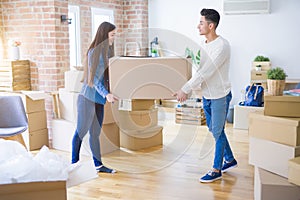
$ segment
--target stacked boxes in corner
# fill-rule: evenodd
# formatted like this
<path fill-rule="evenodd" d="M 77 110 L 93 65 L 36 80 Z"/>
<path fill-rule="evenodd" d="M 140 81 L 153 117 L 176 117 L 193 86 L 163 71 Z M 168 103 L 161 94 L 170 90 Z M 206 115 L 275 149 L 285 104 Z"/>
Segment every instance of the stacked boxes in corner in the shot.
<path fill-rule="evenodd" d="M 132 150 L 139 150 L 143 149 L 157 146 L 162 145 L 163 141 L 162 131 L 163 127 L 158 125 L 158 110 L 155 106 L 155 99 L 143 99 L 139 100 L 131 99 L 123 99 L 119 101 L 119 111 L 117 117 L 120 129 L 120 145 L 125 148 Z"/>
<path fill-rule="evenodd" d="M 49 141 L 47 123 L 47 117 L 45 107 L 45 99 L 48 95 L 43 92 L 37 91 L 23 91 L 19 94 L 22 98 L 23 102 L 27 116 L 28 120 L 28 130 L 26 131 L 22 134 L 26 145 L 29 151 L 30 150 L 35 150 L 40 149 L 43 145 L 49 146 Z"/>
<path fill-rule="evenodd" d="M 264 114 L 260 113 L 251 113 L 249 116 L 249 134 L 250 138 L 249 143 L 249 163 L 256 167 L 255 176 L 255 199 L 270 199 L 266 197 L 277 197 L 271 199 L 279 199 L 283 194 L 290 199 L 299 199 L 300 184 L 298 180 L 300 179 L 300 164 L 299 160 L 300 152 L 300 112 L 297 112 L 298 103 L 288 97 L 282 96 L 266 97 L 265 100 L 265 110 Z M 291 100 L 284 109 L 278 107 L 277 100 L 282 102 L 283 98 L 287 101 Z M 263 190 L 265 186 L 270 188 L 270 190 Z M 268 183 L 264 184 L 264 180 L 268 180 Z"/>

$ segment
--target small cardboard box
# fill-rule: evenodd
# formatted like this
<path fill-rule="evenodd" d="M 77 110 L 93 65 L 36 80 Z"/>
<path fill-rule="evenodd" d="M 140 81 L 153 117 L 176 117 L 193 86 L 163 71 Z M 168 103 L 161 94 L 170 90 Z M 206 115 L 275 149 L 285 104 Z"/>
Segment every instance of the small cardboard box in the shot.
<path fill-rule="evenodd" d="M 40 199 L 47 200 L 67 200 L 67 198 L 66 181 L 53 181 L 49 182 L 36 182 L 22 183 L 8 184 L 4 184 L 0 185 L 0 199 L 3 200 L 20 200 L 18 199 L 27 200 L 42 200 Z"/>
<path fill-rule="evenodd" d="M 261 65 L 261 69 L 262 71 L 266 71 L 270 69 L 271 69 L 271 62 L 269 61 L 264 61 L 262 62 L 252 62 L 252 69 L 255 69 L 257 65 Z"/>
<path fill-rule="evenodd" d="M 144 130 L 151 127 L 156 126 L 158 123 L 158 108 L 150 110 L 130 111 L 119 111 L 119 116 L 117 116 L 118 121 L 121 129 L 132 130 Z"/>
<path fill-rule="evenodd" d="M 262 81 L 266 81 L 267 79 L 267 72 L 265 71 L 260 71 L 252 70 L 251 73 L 251 81 L 255 80 L 258 81 L 256 80 Z"/>
<path fill-rule="evenodd" d="M 49 146 L 48 129 L 46 128 L 44 129 L 31 132 L 28 132 L 28 130 L 23 133 L 22 134 L 24 141 L 28 150 L 32 151 L 33 150 L 37 150 L 44 146 L 44 145 Z"/>
<path fill-rule="evenodd" d="M 119 101 L 119 110 L 130 111 L 135 111 L 146 110 L 153 109 L 155 105 L 155 100 L 151 99 L 152 100 L 148 100 L 136 99 L 137 100 L 131 99 L 122 99 L 120 100 Z"/>
<path fill-rule="evenodd" d="M 297 147 L 295 146 L 300 146 L 300 118 L 294 118 L 278 117 L 266 116 L 260 113 L 250 113 L 249 116 L 249 135 L 255 137 L 276 142 L 287 145 Z"/>
<path fill-rule="evenodd" d="M 300 187 L 296 185 L 289 183 L 287 179 L 275 174 L 262 169 L 257 167 L 255 167 L 254 182 L 254 199 L 257 200 L 281 200 L 285 199 L 292 200 L 299 200 L 300 198 Z"/>
<path fill-rule="evenodd" d="M 154 127 L 153 127 L 143 131 L 125 130 L 120 129 L 120 145 L 125 148 L 132 150 L 140 150 L 164 144 L 163 143 L 163 137 L 162 133 L 163 127 L 161 126 L 156 126 Z"/>
<path fill-rule="evenodd" d="M 122 99 L 176 99 L 172 95 L 177 91 L 191 78 L 192 72 L 191 62 L 187 59 L 180 57 L 169 57 L 147 58 L 141 58 L 115 57 L 110 59 L 109 76 L 110 74 L 110 86 L 111 92 L 115 94 Z"/>
<path fill-rule="evenodd" d="M 284 96 L 265 96 L 264 99 L 264 107 L 265 105 L 264 114 L 267 115 L 272 116 L 291 117 L 299 117 L 300 119 L 300 97 L 296 96 L 282 95 Z"/>
<path fill-rule="evenodd" d="M 30 133 L 38 130 L 42 130 L 47 128 L 47 121 L 46 112 L 44 109 L 43 111 L 35 112 L 27 114 L 28 122 L 28 130 Z"/>
<path fill-rule="evenodd" d="M 259 167 L 279 175 L 287 178 L 288 176 L 288 160 L 295 158 L 295 157 L 300 156 L 300 146 L 296 147 L 293 147 L 277 143 L 270 141 L 257 138 L 253 137 L 249 137 L 249 164 Z"/>
<path fill-rule="evenodd" d="M 288 181 L 299 186 L 300 186 L 300 157 L 296 157 L 296 158 L 289 160 L 289 168 L 288 177 Z"/>
<path fill-rule="evenodd" d="M 249 126 L 249 113 L 254 113 L 252 112 L 259 113 L 263 113 L 264 107 L 258 107 L 246 106 L 234 105 L 234 119 L 233 128 L 240 129 L 245 129 L 247 130 Z"/>

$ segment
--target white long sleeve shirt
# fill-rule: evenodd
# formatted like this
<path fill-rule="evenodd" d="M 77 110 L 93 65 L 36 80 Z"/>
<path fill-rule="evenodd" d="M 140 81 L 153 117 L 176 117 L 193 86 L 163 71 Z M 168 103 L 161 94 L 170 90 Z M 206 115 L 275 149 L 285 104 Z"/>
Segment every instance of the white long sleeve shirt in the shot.
<path fill-rule="evenodd" d="M 231 85 L 229 79 L 230 52 L 230 46 L 227 40 L 226 40 L 219 35 L 216 39 L 208 43 L 202 42 L 200 50 L 200 66 L 192 77 L 181 89 L 184 93 L 188 94 L 195 89 L 201 89 L 202 95 L 207 99 L 216 99 L 221 98 L 225 96 L 229 93 L 231 89 Z"/>

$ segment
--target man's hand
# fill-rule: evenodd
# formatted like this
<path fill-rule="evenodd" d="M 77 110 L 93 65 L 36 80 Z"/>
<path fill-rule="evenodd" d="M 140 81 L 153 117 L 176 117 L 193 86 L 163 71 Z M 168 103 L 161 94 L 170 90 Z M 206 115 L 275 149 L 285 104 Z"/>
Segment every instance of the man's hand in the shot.
<path fill-rule="evenodd" d="M 181 90 L 178 91 L 172 95 L 175 96 L 176 96 L 177 100 L 177 101 L 182 102 L 186 101 L 187 97 L 187 94 L 185 93 Z"/>
<path fill-rule="evenodd" d="M 106 98 L 108 102 L 114 103 L 114 101 L 118 101 L 120 99 L 118 97 L 110 93 L 106 95 Z"/>

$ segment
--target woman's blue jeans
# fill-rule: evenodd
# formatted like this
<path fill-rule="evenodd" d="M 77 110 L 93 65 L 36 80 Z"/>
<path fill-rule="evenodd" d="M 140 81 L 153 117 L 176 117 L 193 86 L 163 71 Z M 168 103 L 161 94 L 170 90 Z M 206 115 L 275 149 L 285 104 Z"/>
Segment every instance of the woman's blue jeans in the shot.
<path fill-rule="evenodd" d="M 234 159 L 233 154 L 228 141 L 224 130 L 225 126 L 226 119 L 229 107 L 229 104 L 232 98 L 232 96 L 231 91 L 228 95 L 222 98 L 216 99 L 205 99 L 203 96 L 203 106 L 206 118 L 206 122 L 210 132 L 212 132 L 213 136 L 215 140 L 215 151 L 213 167 L 214 169 L 221 170 L 223 163 L 223 158 L 227 161 L 231 161 Z"/>
<path fill-rule="evenodd" d="M 102 165 L 101 157 L 100 144 L 100 140 L 99 138 L 101 131 L 103 121 L 104 111 L 104 105 L 93 102 L 87 99 L 83 95 L 79 95 L 77 105 L 77 110 L 78 114 L 77 121 L 77 126 L 73 137 L 72 144 L 72 163 L 75 163 L 79 161 L 79 157 L 82 141 L 84 136 L 89 132 L 90 136 L 89 141 L 90 149 L 91 149 L 95 166 L 99 166 Z"/>

